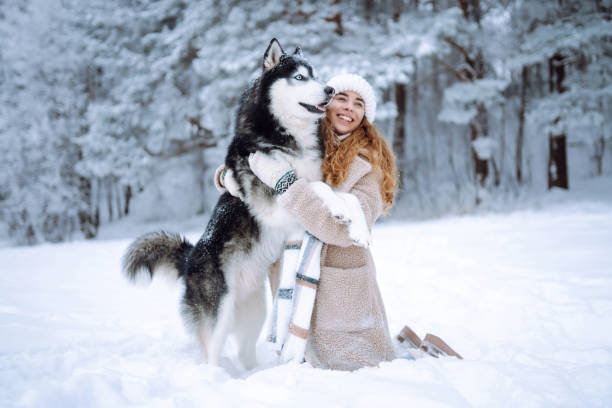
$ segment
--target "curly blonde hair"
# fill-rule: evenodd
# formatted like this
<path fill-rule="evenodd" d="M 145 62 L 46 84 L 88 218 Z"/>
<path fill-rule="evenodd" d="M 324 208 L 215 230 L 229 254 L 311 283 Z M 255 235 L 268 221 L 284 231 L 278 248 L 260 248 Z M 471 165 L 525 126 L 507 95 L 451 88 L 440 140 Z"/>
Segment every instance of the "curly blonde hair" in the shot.
<path fill-rule="evenodd" d="M 381 191 L 385 212 L 392 207 L 397 181 L 397 172 L 395 164 L 395 159 L 385 140 L 371 123 L 364 117 L 361 124 L 352 134 L 342 141 L 338 141 L 328 118 L 324 118 L 322 124 L 322 134 L 325 151 L 322 168 L 325 181 L 333 187 L 338 186 L 347 178 L 349 166 L 358 153 L 365 156 L 374 169 L 379 169 L 383 177 L 381 185 Z"/>

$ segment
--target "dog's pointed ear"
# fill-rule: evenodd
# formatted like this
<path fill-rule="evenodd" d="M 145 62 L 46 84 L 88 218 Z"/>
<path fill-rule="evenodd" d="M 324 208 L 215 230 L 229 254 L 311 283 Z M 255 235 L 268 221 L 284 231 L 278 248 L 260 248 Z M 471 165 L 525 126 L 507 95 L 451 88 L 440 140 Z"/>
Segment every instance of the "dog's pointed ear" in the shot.
<path fill-rule="evenodd" d="M 294 52 L 294 56 L 295 55 L 300 58 L 303 58 L 303 53 L 301 47 L 297 46 Z"/>
<path fill-rule="evenodd" d="M 268 71 L 274 67 L 279 63 L 284 52 L 280 44 L 276 38 L 273 38 L 270 43 L 264 55 L 263 62 L 263 70 L 264 72 Z"/>

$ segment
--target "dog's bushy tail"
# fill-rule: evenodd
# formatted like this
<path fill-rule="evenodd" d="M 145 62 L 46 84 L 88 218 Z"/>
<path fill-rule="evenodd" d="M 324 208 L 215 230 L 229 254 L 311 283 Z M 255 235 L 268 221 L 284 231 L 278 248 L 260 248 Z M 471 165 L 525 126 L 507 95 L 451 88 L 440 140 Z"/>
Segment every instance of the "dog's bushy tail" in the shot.
<path fill-rule="evenodd" d="M 155 274 L 162 272 L 167 274 L 176 278 L 182 277 L 184 273 L 186 258 L 194 246 L 184 238 L 177 234 L 162 231 L 145 234 L 139 237 L 128 247 L 122 259 L 122 270 L 128 279 L 134 282 L 139 274 L 148 272 L 151 280 Z"/>

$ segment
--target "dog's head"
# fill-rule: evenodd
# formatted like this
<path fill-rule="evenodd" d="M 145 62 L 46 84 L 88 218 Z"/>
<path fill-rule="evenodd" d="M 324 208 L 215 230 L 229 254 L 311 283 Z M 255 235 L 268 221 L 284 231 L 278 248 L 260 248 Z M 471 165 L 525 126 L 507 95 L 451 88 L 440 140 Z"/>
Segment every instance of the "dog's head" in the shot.
<path fill-rule="evenodd" d="M 303 58 L 301 50 L 298 46 L 293 54 L 286 54 L 277 40 L 272 39 L 264 55 L 263 61 L 262 86 L 270 101 L 270 107 L 272 114 L 278 118 L 282 123 L 290 123 L 302 120 L 315 121 L 324 115 L 326 106 L 331 100 L 334 94 L 334 89 L 318 81 L 315 77 L 312 66 Z"/>

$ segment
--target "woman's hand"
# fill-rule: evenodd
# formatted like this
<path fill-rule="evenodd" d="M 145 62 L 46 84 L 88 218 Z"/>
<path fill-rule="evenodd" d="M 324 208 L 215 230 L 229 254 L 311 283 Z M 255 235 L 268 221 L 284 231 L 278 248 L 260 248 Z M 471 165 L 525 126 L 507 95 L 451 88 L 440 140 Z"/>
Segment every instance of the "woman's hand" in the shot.
<path fill-rule="evenodd" d="M 248 159 L 251 170 L 263 183 L 272 188 L 279 194 L 283 193 L 296 179 L 296 175 L 288 161 L 282 153 L 275 151 L 269 154 L 258 151 L 250 154 Z"/>
<path fill-rule="evenodd" d="M 222 164 L 217 168 L 214 179 L 216 188 L 222 193 L 226 191 L 233 196 L 238 198 L 243 199 L 238 183 L 235 178 L 232 170 Z"/>

